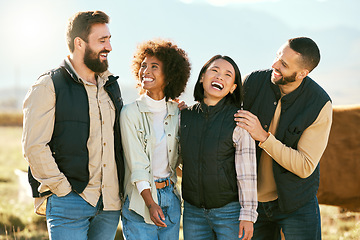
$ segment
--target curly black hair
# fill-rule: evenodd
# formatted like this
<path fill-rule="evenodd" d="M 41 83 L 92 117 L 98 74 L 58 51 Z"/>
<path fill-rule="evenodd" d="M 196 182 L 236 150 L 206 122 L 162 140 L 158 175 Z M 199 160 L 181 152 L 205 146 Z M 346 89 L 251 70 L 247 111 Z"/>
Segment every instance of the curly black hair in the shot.
<path fill-rule="evenodd" d="M 141 84 L 140 80 L 139 71 L 142 63 L 146 56 L 153 56 L 163 63 L 163 73 L 165 77 L 165 86 L 164 90 L 165 100 L 173 99 L 173 100 L 180 96 L 184 91 L 188 80 L 190 75 L 191 66 L 186 52 L 171 41 L 162 39 L 156 39 L 152 40 L 146 41 L 138 45 L 137 49 L 134 55 L 132 63 L 132 71 L 135 77 L 138 81 L 137 87 L 141 88 Z M 144 93 L 144 89 L 141 89 L 140 94 Z"/>

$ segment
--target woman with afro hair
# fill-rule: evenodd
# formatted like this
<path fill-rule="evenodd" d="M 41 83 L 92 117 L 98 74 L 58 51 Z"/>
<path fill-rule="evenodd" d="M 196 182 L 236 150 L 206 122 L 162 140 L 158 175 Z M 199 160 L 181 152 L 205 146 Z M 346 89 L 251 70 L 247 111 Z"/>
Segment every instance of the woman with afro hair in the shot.
<path fill-rule="evenodd" d="M 125 202 L 122 212 L 123 233 L 127 240 L 138 239 L 179 239 L 179 233 L 181 210 L 180 196 L 176 187 L 177 176 L 176 169 L 179 163 L 178 159 L 179 155 L 179 136 L 178 132 L 180 111 L 178 105 L 174 100 L 184 91 L 189 77 L 191 67 L 186 52 L 170 41 L 158 39 L 140 43 L 134 55 L 132 68 L 135 76 L 138 81 L 138 87 L 140 91 L 140 98 L 134 102 L 125 106 L 122 110 L 120 119 L 122 137 L 125 159 Z"/>

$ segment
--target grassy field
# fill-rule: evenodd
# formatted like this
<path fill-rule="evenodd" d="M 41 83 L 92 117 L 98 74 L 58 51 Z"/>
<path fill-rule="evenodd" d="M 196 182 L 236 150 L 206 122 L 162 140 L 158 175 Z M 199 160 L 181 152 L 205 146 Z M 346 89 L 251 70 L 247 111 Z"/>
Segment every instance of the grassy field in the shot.
<path fill-rule="evenodd" d="M 26 170 L 28 166 L 22 156 L 21 145 L 21 127 L 0 127 L 0 218 L 0 239 L 34 239 L 32 240 L 48 239 L 46 229 L 45 217 L 36 216 L 33 212 L 32 200 L 19 199 L 18 189 L 19 189 L 18 179 L 14 172 L 15 169 Z M 338 207 L 321 205 L 322 225 L 322 235 L 324 240 L 351 240 L 360 239 L 360 213 L 347 212 Z M 121 239 L 120 227 L 116 239 Z"/>

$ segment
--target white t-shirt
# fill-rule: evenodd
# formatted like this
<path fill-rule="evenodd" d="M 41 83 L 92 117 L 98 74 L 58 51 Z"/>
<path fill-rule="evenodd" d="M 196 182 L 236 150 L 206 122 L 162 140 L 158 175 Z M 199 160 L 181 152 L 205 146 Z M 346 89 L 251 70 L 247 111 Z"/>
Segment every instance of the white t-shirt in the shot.
<path fill-rule="evenodd" d="M 167 178 L 171 173 L 167 152 L 167 144 L 166 137 L 164 129 L 164 120 L 167 114 L 167 110 L 165 98 L 159 100 L 155 100 L 151 98 L 147 95 L 145 96 L 146 103 L 149 109 L 152 113 L 153 126 L 152 126 L 155 134 L 156 140 L 155 148 L 153 151 L 153 157 L 152 166 L 153 175 L 155 179 L 163 178 Z M 150 183 L 146 181 L 140 181 L 135 183 L 140 194 L 144 189 L 150 189 Z"/>

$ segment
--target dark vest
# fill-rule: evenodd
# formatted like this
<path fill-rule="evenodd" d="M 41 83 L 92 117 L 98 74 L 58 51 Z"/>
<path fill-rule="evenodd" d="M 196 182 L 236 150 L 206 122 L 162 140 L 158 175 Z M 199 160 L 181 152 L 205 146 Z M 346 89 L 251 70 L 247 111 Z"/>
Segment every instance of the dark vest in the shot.
<path fill-rule="evenodd" d="M 195 105 L 181 112 L 180 136 L 181 154 L 183 162 L 182 185 L 182 193 L 184 200 L 195 206 L 208 209 L 221 207 L 233 201 L 238 201 L 238 196 L 235 166 L 235 148 L 232 139 L 233 132 L 235 125 L 233 114 L 239 109 L 233 105 L 226 104 L 224 98 L 216 106 L 208 107 L 203 103 Z"/>
<path fill-rule="evenodd" d="M 66 177 L 72 186 L 72 190 L 78 193 L 82 193 L 89 181 L 89 172 L 88 168 L 89 158 L 87 146 L 87 142 L 89 137 L 90 125 L 89 108 L 88 97 L 85 88 L 82 83 L 76 76 L 65 61 L 60 67 L 47 73 L 51 75 L 52 80 L 54 84 L 56 98 L 55 111 L 55 123 L 52 138 L 48 144 L 59 169 Z M 116 113 L 114 127 L 115 155 L 119 179 L 120 196 L 123 197 L 123 188 L 124 166 L 122 155 L 119 120 L 120 112 L 123 105 L 119 87 L 117 83 L 117 77 L 110 76 L 104 87 L 114 104 Z M 33 177 L 29 170 L 29 181 L 32 187 L 34 197 L 46 196 L 52 192 L 49 191 L 40 194 L 37 190 L 39 183 Z"/>
<path fill-rule="evenodd" d="M 323 107 L 330 99 L 327 93 L 315 82 L 310 77 L 306 77 L 298 88 L 283 97 L 281 101 L 281 112 L 278 127 L 275 137 L 287 146 L 296 149 L 299 140 L 303 132 L 315 121 Z M 273 171 L 278 193 L 278 198 L 280 209 L 284 212 L 290 212 L 296 210 L 315 197 L 319 186 L 320 169 L 318 165 L 313 173 L 305 179 L 301 178 L 282 167 L 273 160 Z M 264 129 L 268 131 L 271 122 L 278 102 L 281 96 L 279 87 L 271 82 L 271 70 L 253 72 L 246 80 L 244 84 L 245 95 L 244 108 L 256 115 L 259 119 Z M 257 146 L 257 160 L 259 161 L 262 149 Z"/>

